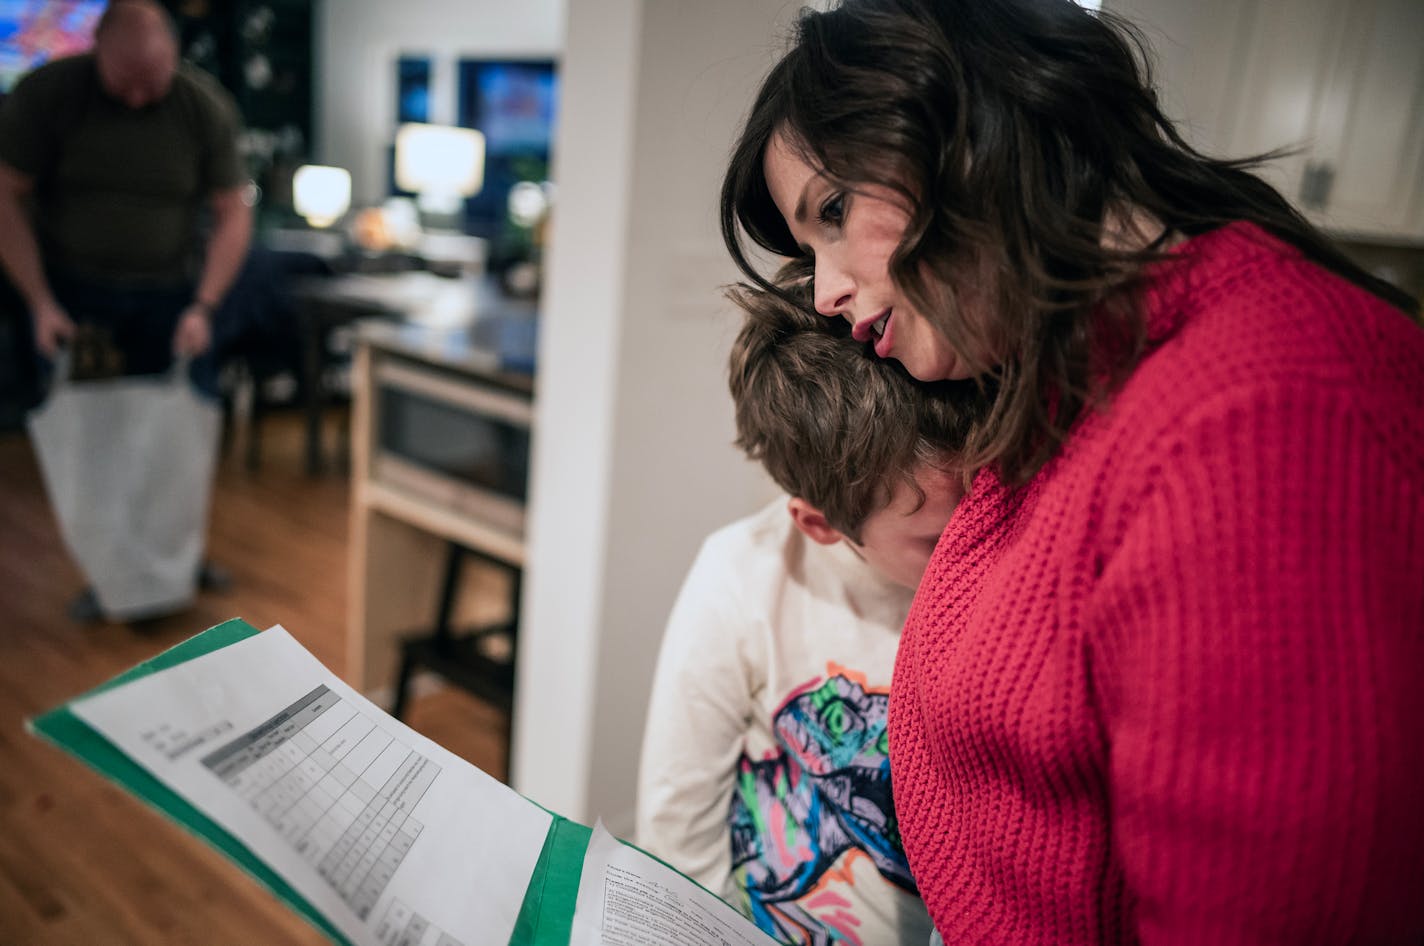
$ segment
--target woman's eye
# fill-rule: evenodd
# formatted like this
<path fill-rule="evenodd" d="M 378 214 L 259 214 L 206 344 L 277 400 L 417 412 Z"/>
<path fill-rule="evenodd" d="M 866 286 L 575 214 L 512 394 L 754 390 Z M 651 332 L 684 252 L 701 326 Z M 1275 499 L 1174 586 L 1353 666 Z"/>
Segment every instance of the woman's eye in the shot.
<path fill-rule="evenodd" d="M 818 212 L 818 218 L 821 224 L 832 226 L 839 226 L 844 220 L 844 207 L 845 199 L 844 194 L 837 193 L 828 198 L 821 206 Z"/>

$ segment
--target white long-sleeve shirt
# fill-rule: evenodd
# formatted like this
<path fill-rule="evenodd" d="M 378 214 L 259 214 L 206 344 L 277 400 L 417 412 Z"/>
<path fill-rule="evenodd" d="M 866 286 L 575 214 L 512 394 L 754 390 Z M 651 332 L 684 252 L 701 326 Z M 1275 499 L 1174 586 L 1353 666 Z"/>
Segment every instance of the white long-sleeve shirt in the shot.
<path fill-rule="evenodd" d="M 708 537 L 688 574 L 668 622 L 658 663 L 643 747 L 637 810 L 637 842 L 743 909 L 764 929 L 788 943 L 923 944 L 929 936 L 929 918 L 911 882 L 890 800 L 886 717 L 891 668 L 911 593 L 882 579 L 846 545 L 819 546 L 794 528 L 784 498 Z"/>

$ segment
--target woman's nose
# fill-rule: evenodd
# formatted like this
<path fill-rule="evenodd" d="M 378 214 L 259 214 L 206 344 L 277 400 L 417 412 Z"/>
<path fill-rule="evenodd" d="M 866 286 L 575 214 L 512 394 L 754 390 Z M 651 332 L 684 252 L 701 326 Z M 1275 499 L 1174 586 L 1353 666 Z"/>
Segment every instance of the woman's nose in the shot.
<path fill-rule="evenodd" d="M 828 317 L 844 316 L 849 322 L 853 318 L 847 309 L 854 295 L 854 284 L 844 269 L 818 257 L 814 273 L 814 305 L 817 312 Z"/>

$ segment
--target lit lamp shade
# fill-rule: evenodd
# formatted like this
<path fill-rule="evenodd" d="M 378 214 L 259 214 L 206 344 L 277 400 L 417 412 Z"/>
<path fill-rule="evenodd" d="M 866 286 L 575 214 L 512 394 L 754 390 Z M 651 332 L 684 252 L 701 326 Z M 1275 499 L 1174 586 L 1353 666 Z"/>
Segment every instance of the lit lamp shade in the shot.
<path fill-rule="evenodd" d="M 455 213 L 462 199 L 478 193 L 482 186 L 485 144 L 483 135 L 478 131 L 457 127 L 412 123 L 399 126 L 395 142 L 395 179 L 399 189 L 416 194 L 420 208 L 433 213 Z"/>
<path fill-rule="evenodd" d="M 337 221 L 349 209 L 351 200 L 351 177 L 348 171 L 342 168 L 329 166 L 303 165 L 295 171 L 292 184 L 294 209 L 314 227 L 327 227 Z"/>

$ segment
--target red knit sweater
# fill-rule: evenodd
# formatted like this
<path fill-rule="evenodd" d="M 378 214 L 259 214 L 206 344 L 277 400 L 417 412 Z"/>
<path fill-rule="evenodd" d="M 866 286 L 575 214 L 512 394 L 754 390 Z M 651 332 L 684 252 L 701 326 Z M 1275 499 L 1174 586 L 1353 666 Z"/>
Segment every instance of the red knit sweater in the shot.
<path fill-rule="evenodd" d="M 1094 943 L 1424 943 L 1424 338 L 1406 317 L 1310 263 L 1254 226 L 1237 224 L 1189 241 L 1157 271 L 1146 298 L 1153 349 L 1106 409 L 1082 418 L 1058 456 L 1026 487 L 1013 492 L 981 473 L 941 539 L 908 619 L 895 670 L 889 722 L 894 796 L 912 871 L 946 943 Z"/>

